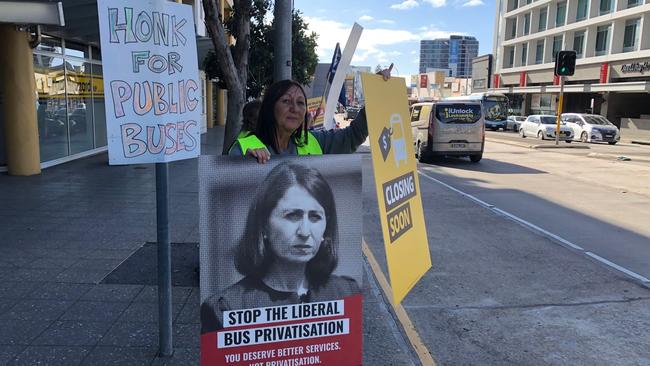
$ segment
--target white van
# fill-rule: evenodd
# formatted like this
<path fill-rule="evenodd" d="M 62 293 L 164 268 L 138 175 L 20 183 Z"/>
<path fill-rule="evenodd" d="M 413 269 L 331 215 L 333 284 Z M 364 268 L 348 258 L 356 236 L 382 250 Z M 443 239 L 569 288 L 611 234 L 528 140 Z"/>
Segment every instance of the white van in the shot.
<path fill-rule="evenodd" d="M 485 122 L 480 102 L 469 102 L 439 101 L 435 102 L 416 103 L 411 106 L 411 125 L 416 155 L 420 162 L 431 162 L 435 156 L 468 156 L 472 162 L 478 162 L 482 159 L 485 137 Z"/>

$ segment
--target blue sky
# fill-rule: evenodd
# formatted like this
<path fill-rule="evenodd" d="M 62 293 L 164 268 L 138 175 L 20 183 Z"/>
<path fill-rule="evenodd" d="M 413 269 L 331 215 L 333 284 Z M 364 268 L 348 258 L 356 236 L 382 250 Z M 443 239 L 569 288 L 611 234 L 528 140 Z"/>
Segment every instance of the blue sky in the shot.
<path fill-rule="evenodd" d="M 424 39 L 445 38 L 452 34 L 459 34 L 473 36 L 479 40 L 479 55 L 492 53 L 492 40 L 495 15 L 495 2 L 491 0 L 332 0 L 328 1 L 294 0 L 294 8 L 301 11 L 311 30 L 319 34 L 317 51 L 321 62 L 330 62 L 336 42 L 340 42 L 342 50 L 354 22 L 358 23 L 365 28 L 351 64 L 358 66 L 371 66 L 373 70 L 377 64 L 387 66 L 392 62 L 396 65 L 392 74 L 407 75 L 418 73 L 419 53 L 419 40 Z"/>

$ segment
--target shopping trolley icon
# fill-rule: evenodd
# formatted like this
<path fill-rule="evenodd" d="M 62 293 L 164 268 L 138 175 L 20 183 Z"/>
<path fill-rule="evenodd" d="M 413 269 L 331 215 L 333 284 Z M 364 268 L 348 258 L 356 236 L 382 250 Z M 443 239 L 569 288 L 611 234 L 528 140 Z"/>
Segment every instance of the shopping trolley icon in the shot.
<path fill-rule="evenodd" d="M 397 167 L 399 167 L 400 161 L 407 162 L 407 157 L 405 136 L 403 122 L 401 115 L 398 113 L 393 113 L 390 118 L 390 127 L 392 138 L 392 143 L 394 152 L 394 156 L 395 162 Z M 397 130 L 402 132 L 397 137 L 395 133 Z"/>

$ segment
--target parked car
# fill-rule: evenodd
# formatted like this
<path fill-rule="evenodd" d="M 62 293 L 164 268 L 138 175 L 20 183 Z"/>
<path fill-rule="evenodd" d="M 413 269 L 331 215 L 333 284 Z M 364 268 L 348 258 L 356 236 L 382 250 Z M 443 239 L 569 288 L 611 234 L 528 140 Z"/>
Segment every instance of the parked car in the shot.
<path fill-rule="evenodd" d="M 519 132 L 521 137 L 536 136 L 539 140 L 552 139 L 556 139 L 556 116 L 550 115 L 531 115 L 519 126 Z M 561 122 L 559 139 L 568 143 L 571 143 L 573 139 L 573 130 L 565 124 Z"/>
<path fill-rule="evenodd" d="M 506 130 L 511 130 L 515 132 L 519 132 L 519 127 L 522 122 L 526 120 L 526 117 L 522 116 L 516 116 L 512 115 L 507 117 L 506 128 Z"/>
<path fill-rule="evenodd" d="M 361 109 L 360 107 L 353 106 L 349 106 L 345 108 L 344 117 L 345 120 L 350 120 L 355 119 Z"/>
<path fill-rule="evenodd" d="M 563 113 L 561 116 L 563 122 L 573 130 L 573 135 L 575 140 L 579 140 L 586 143 L 589 142 L 606 142 L 611 145 L 616 144 L 620 139 L 620 132 L 618 128 L 603 116 L 590 114 L 568 113 Z"/>

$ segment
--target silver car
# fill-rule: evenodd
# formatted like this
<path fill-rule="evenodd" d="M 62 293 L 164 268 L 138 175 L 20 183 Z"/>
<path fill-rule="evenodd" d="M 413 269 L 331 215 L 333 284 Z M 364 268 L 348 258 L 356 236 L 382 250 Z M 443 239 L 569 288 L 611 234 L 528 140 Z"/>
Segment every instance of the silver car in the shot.
<path fill-rule="evenodd" d="M 620 132 L 618 128 L 603 116 L 590 114 L 564 113 L 561 116 L 563 122 L 573 130 L 574 135 L 574 139 L 587 143 L 588 142 L 606 142 L 611 145 L 616 144 L 620 139 Z"/>
<path fill-rule="evenodd" d="M 530 136 L 534 136 L 541 140 L 550 139 L 555 140 L 556 136 L 556 116 L 550 115 L 530 115 L 519 127 L 520 136 L 524 138 Z M 573 141 L 573 130 L 565 124 L 561 122 L 559 140 L 569 143 Z"/>
<path fill-rule="evenodd" d="M 511 130 L 515 132 L 519 132 L 519 127 L 522 122 L 526 120 L 526 117 L 522 116 L 516 116 L 512 115 L 507 117 L 506 128 L 506 130 Z"/>

